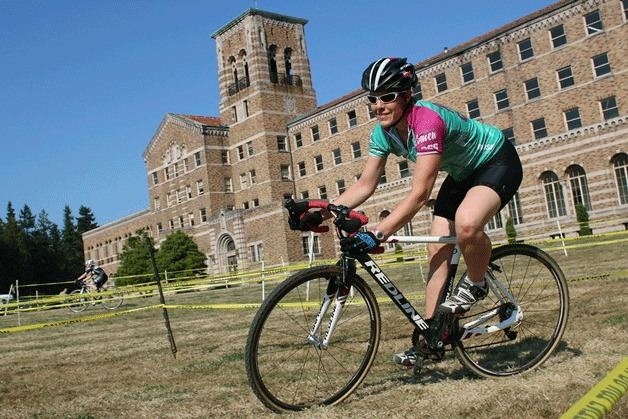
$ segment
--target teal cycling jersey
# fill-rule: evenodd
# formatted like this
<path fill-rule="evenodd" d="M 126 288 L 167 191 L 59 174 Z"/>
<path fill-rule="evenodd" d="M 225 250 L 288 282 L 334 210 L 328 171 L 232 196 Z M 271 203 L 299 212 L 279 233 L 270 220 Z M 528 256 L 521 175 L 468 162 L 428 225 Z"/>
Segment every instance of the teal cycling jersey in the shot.
<path fill-rule="evenodd" d="M 466 117 L 456 111 L 441 105 L 423 101 L 416 101 L 407 116 L 408 128 L 408 138 L 406 146 L 395 127 L 385 131 L 379 123 L 371 133 L 369 147 L 369 155 L 384 158 L 390 154 L 405 157 L 416 163 L 417 156 L 429 154 L 442 154 L 440 170 L 447 172 L 455 181 L 462 181 L 497 153 L 505 140 L 501 131 L 497 128 Z"/>

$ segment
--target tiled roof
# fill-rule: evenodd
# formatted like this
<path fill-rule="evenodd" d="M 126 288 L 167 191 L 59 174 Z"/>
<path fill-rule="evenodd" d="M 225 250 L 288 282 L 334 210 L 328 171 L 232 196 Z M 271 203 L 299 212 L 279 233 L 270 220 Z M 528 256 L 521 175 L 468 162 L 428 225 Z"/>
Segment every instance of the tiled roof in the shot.
<path fill-rule="evenodd" d="M 183 114 L 180 114 L 179 116 L 198 122 L 204 125 L 213 126 L 220 126 L 222 125 L 221 121 L 219 117 L 199 116 Z"/>

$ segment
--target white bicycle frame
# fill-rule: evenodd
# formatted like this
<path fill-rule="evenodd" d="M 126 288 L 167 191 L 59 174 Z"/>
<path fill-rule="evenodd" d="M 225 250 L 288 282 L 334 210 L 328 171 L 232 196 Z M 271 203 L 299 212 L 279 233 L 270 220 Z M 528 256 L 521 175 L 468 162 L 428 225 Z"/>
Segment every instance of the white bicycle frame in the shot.
<path fill-rule="evenodd" d="M 476 336 L 489 333 L 494 333 L 507 328 L 517 327 L 523 319 L 523 312 L 519 304 L 514 297 L 504 286 L 492 272 L 490 265 L 486 277 L 490 290 L 498 302 L 493 309 L 479 317 L 459 326 L 460 336 L 459 341 Z M 327 349 L 335 328 L 342 314 L 347 298 L 347 292 L 341 288 L 333 292 L 326 293 L 313 326 L 308 336 L 308 340 L 322 350 Z M 375 262 L 369 257 L 367 263 L 360 261 L 367 271 L 406 315 L 415 326 L 426 331 L 428 327 L 423 319 L 412 306 L 379 268 Z M 450 271 L 449 286 L 453 286 L 453 281 L 460 259 L 461 253 L 455 236 L 427 236 L 390 236 L 385 243 L 439 243 L 455 245 L 450 264 Z M 515 307 L 507 318 L 496 325 L 482 326 L 500 314 L 500 307 L 510 301 Z M 325 316 L 335 299 L 335 304 L 329 320 L 329 325 L 324 340 L 321 336 L 316 337 Z"/>

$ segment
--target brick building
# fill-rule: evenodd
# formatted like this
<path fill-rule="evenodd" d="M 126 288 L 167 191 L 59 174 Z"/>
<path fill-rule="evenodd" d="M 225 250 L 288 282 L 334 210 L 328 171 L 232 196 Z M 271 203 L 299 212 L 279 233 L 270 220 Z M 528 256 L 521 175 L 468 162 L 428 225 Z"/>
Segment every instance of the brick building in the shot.
<path fill-rule="evenodd" d="M 144 152 L 151 208 L 85 233 L 85 255 L 114 272 L 124 240 L 143 228 L 160 244 L 171 231 L 182 230 L 193 237 L 207 257 L 210 272 L 255 266 L 264 261 L 266 266 L 307 259 L 310 248 L 322 258 L 334 257 L 338 248 L 333 234 L 313 235 L 289 231 L 281 201 L 287 197 L 333 199 L 356 180 L 368 155 L 368 135 L 376 122 L 368 107 L 364 91 L 358 89 L 318 108 L 312 83 L 304 30 L 305 20 L 250 8 L 214 33 L 219 69 L 220 117 L 167 114 Z M 626 117 L 628 0 L 564 0 L 415 65 L 420 82 L 414 97 L 445 104 L 468 116 L 499 127 L 516 146 L 524 166 L 524 181 L 512 202 L 490 222 L 487 231 L 495 241 L 505 240 L 505 221 L 511 217 L 521 239 L 546 238 L 556 231 L 557 223 L 575 226 L 575 204 L 586 205 L 591 220 L 604 230 L 623 229 L 628 219 L 628 166 Z M 373 224 L 387 215 L 409 190 L 413 164 L 391 155 L 377 192 L 363 207 Z M 427 234 L 431 215 L 428 205 L 399 234 Z M 376 57 L 364 57 L 365 66 Z"/>

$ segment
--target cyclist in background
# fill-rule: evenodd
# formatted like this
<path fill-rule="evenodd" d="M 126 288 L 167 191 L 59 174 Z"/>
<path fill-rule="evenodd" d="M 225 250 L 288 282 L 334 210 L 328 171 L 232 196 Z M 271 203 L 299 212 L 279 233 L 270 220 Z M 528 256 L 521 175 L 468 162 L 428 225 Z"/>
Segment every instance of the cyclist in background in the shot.
<path fill-rule="evenodd" d="M 85 280 L 84 281 L 88 288 L 93 291 L 96 291 L 100 289 L 108 279 L 107 275 L 103 268 L 95 265 L 94 261 L 90 259 L 85 263 L 86 269 L 84 273 L 79 277 L 77 278 L 77 282 Z"/>
<path fill-rule="evenodd" d="M 467 274 L 446 302 L 438 305 L 446 280 L 454 244 L 430 244 L 428 254 L 429 271 L 426 292 L 426 319 L 431 319 L 438 310 L 448 313 L 462 313 L 468 311 L 472 304 L 488 295 L 488 286 L 484 278 L 491 253 L 491 241 L 484 232 L 485 226 L 495 214 L 505 206 L 514 195 L 522 180 L 522 166 L 514 146 L 506 140 L 498 128 L 478 122 L 444 106 L 412 98 L 412 89 L 418 82 L 414 67 L 403 58 L 382 58 L 370 64 L 363 73 L 361 87 L 368 92 L 367 98 L 373 111 L 379 122 L 370 134 L 369 155 L 360 178 L 335 200 L 334 204 L 355 208 L 367 200 L 374 192 L 384 171 L 388 156 L 392 153 L 415 162 L 410 191 L 388 216 L 369 232 L 360 232 L 341 241 L 341 250 L 362 253 L 372 252 L 384 241 L 409 222 L 420 209 L 427 204 L 440 171 L 445 171 L 448 175 L 441 186 L 435 203 L 431 234 L 443 236 L 456 235 L 467 266 Z M 303 214 L 300 225 L 291 224 L 292 229 L 305 230 L 318 225 L 330 215 L 319 212 Z M 413 349 L 394 355 L 394 362 L 411 367 L 416 361 L 417 352 Z"/>

